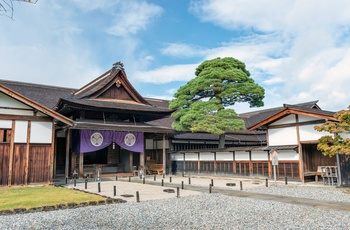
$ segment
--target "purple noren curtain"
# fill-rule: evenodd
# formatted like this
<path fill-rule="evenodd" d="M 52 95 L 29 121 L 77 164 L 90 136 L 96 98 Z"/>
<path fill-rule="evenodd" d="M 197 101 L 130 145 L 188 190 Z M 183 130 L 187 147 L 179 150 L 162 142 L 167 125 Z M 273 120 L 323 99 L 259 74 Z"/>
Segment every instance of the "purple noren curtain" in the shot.
<path fill-rule="evenodd" d="M 80 152 L 91 152 L 99 150 L 104 148 L 108 146 L 114 142 L 123 148 L 135 152 L 144 152 L 144 134 L 139 132 L 117 132 L 109 131 L 87 130 L 80 130 Z"/>

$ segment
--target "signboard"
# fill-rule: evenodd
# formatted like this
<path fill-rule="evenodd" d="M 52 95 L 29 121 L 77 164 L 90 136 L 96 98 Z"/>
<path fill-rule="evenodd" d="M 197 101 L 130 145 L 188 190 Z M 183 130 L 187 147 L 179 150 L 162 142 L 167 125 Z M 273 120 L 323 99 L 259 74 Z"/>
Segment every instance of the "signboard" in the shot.
<path fill-rule="evenodd" d="M 275 149 L 272 153 L 272 160 L 271 158 L 272 162 L 273 167 L 274 166 L 278 166 L 278 153 Z"/>

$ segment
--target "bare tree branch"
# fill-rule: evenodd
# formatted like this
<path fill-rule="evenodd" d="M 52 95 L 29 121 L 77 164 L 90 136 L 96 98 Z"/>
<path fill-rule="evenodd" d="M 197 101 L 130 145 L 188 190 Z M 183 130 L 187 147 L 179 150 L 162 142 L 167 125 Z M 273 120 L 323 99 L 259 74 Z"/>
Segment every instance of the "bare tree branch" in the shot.
<path fill-rule="evenodd" d="M 34 4 L 39 0 L 0 0 L 0 16 L 4 16 L 13 19 L 13 15 L 14 11 L 13 3 L 14 1 L 21 2 L 25 2 Z"/>

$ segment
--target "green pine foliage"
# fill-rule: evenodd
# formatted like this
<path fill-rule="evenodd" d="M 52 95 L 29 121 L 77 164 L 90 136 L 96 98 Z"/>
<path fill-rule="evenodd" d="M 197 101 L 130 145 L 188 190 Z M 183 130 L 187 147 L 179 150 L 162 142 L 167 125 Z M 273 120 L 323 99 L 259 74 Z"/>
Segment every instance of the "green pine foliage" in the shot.
<path fill-rule="evenodd" d="M 224 134 L 227 131 L 237 131 L 245 128 L 244 121 L 240 119 L 233 109 L 226 107 L 235 105 L 238 102 L 248 102 L 251 107 L 258 107 L 264 105 L 263 100 L 265 91 L 262 87 L 255 83 L 246 67 L 244 63 L 231 57 L 219 58 L 205 61 L 198 66 L 195 72 L 196 77 L 183 86 L 175 93 L 174 98 L 170 103 L 170 108 L 177 110 L 171 115 L 176 119 L 173 123 L 173 128 L 179 131 L 206 132 L 218 135 Z"/>

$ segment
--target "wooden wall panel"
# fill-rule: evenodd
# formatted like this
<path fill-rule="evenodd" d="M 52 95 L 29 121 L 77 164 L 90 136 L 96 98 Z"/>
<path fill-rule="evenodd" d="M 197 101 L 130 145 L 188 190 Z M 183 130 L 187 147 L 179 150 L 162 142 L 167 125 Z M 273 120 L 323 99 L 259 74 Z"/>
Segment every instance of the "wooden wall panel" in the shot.
<path fill-rule="evenodd" d="M 0 186 L 7 186 L 8 182 L 8 176 L 9 168 L 8 170 L 9 164 L 9 144 L 5 144 L 1 143 L 0 146 Z"/>
<path fill-rule="evenodd" d="M 26 155 L 26 144 L 15 144 L 14 149 L 14 155 L 12 173 L 12 179 L 11 177 L 12 183 L 10 184 L 15 185 L 24 185 L 25 183 L 25 175 Z"/>
<path fill-rule="evenodd" d="M 35 145 L 30 147 L 29 162 L 29 175 L 28 182 L 31 183 L 39 183 L 46 182 L 48 181 L 49 173 L 49 163 L 50 157 L 51 145 Z"/>

